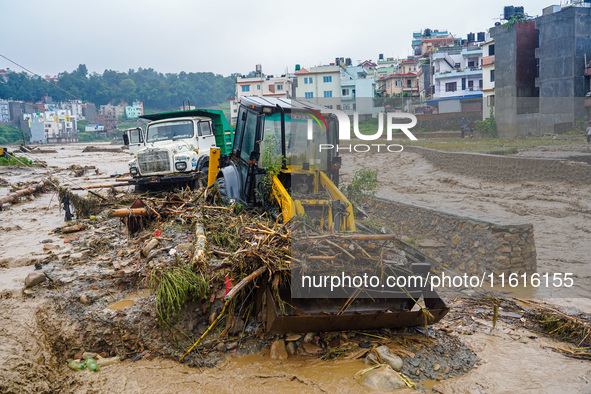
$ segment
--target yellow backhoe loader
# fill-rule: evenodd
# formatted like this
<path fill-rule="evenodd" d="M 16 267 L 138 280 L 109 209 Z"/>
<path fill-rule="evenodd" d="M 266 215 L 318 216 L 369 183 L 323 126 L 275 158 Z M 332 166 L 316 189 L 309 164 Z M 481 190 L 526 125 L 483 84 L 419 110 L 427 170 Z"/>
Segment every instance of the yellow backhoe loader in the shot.
<path fill-rule="evenodd" d="M 386 274 L 393 277 L 428 276 L 432 265 L 426 256 L 389 234 L 365 234 L 358 231 L 361 226 L 355 222 L 353 205 L 338 188 L 341 158 L 335 148 L 338 144 L 338 118 L 312 103 L 287 99 L 252 97 L 241 97 L 232 152 L 221 157 L 214 149 L 210 155 L 209 177 L 208 182 L 226 204 L 239 203 L 247 207 L 262 206 L 270 213 L 286 222 L 298 216 L 305 225 L 325 233 L 312 239 L 292 235 L 292 256 L 298 267 L 292 266 L 291 286 L 284 286 L 278 293 L 264 287 L 259 294 L 260 305 L 266 305 L 262 313 L 266 332 L 273 333 L 367 329 L 390 327 L 419 326 L 438 321 L 450 310 L 437 294 L 424 283 L 383 288 L 364 288 L 339 285 L 337 289 L 307 288 L 303 273 L 316 272 L 320 278 L 327 278 L 327 261 L 331 260 L 328 270 L 336 275 L 335 266 L 343 268 L 338 275 L 361 274 L 362 264 L 374 264 L 370 273 L 383 279 Z M 325 247 L 343 249 L 338 255 L 331 256 Z M 349 260 L 347 264 L 339 264 L 343 257 Z M 318 256 L 313 256 L 315 248 L 319 250 Z"/>

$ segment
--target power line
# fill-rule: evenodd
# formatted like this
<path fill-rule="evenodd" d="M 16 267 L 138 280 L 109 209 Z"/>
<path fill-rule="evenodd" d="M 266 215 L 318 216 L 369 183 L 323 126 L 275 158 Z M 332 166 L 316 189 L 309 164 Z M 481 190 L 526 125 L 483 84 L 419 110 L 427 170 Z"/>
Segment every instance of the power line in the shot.
<path fill-rule="evenodd" d="M 39 74 L 35 73 L 23 66 L 0 53 L 0 57 L 4 58 L 5 59 L 26 71 L 30 74 L 38 77 L 52 86 L 81 101 L 83 101 L 82 99 L 71 93 L 67 91 L 50 81 L 45 79 L 41 76 Z"/>

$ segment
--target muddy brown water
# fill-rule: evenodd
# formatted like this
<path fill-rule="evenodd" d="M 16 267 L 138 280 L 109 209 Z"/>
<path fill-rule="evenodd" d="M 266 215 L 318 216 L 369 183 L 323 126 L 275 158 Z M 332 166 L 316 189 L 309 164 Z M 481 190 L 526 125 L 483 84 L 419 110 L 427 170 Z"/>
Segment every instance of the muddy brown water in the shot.
<path fill-rule="evenodd" d="M 76 372 L 57 362 L 64 346 L 77 334 L 74 328 L 60 321 L 61 317 L 53 313 L 47 301 L 24 298 L 20 295 L 24 275 L 34 268 L 29 265 L 44 254 L 42 240 L 52 238 L 53 229 L 63 224 L 63 213 L 59 209 L 54 195 L 39 195 L 31 201 L 12 206 L 0 213 L 3 243 L 0 272 L 0 308 L 0 392 L 66 392 L 121 393 L 258 392 L 362 392 L 367 391 L 356 383 L 353 375 L 366 366 L 358 360 L 328 362 L 296 356 L 285 361 L 271 360 L 267 351 L 252 355 L 231 358 L 214 368 L 194 368 L 166 359 L 143 360 L 133 363 L 126 361 L 105 367 L 98 373 L 83 371 Z M 371 161 L 381 168 L 380 195 L 394 193 L 419 200 L 439 202 L 466 209 L 466 196 L 470 196 L 469 208 L 512 218 L 522 218 L 521 211 L 528 209 L 534 222 L 539 256 L 538 263 L 549 268 L 563 268 L 565 264 L 579 265 L 581 274 L 588 275 L 589 213 L 579 208 L 591 209 L 589 188 L 575 189 L 564 186 L 565 194 L 548 191 L 546 186 L 535 184 L 528 189 L 513 185 L 491 185 L 478 180 L 456 177 L 458 185 L 440 183 L 441 178 L 455 176 L 434 168 L 417 155 L 408 155 L 398 160 L 386 155 L 373 155 Z M 497 393 L 520 392 L 545 393 L 568 392 L 591 392 L 591 363 L 567 358 L 545 346 L 550 340 L 540 338 L 528 331 L 500 324 L 492 331 L 491 322 L 483 321 L 475 335 L 456 335 L 482 358 L 481 365 L 465 375 L 432 385 L 442 393 Z M 72 164 L 98 166 L 103 176 L 126 172 L 127 153 L 81 153 L 86 144 L 73 144 L 57 147 L 59 153 L 43 155 L 49 165 L 64 168 Z M 0 169 L 0 175 L 14 181 L 42 176 L 13 171 L 7 175 L 5 169 Z M 368 157 L 344 161 L 344 171 L 351 173 L 356 165 L 369 163 Z M 88 178 L 71 178 L 76 183 L 105 182 Z M 582 306 L 587 298 L 562 302 Z M 529 195 L 533 196 L 534 204 L 527 204 Z M 492 195 L 488 196 L 479 190 L 488 189 Z"/>
<path fill-rule="evenodd" d="M 393 154 L 373 154 L 370 161 L 364 154 L 346 154 L 343 160 L 343 181 L 347 182 L 356 170 L 362 166 L 378 169 L 378 183 L 377 196 L 387 198 L 399 198 L 442 205 L 458 209 L 483 213 L 494 216 L 533 224 L 539 273 L 574 273 L 574 286 L 565 293 L 549 288 L 542 293 L 551 302 L 557 300 L 556 294 L 568 294 L 571 300 L 561 299 L 556 302 L 577 306 L 587 313 L 591 313 L 591 261 L 589 254 L 591 247 L 591 185 L 576 185 L 563 182 L 543 182 L 511 183 L 493 182 L 455 174 L 436 167 L 415 153 L 404 152 Z M 536 157 L 559 158 L 565 154 L 572 155 L 577 151 L 586 152 L 586 147 L 575 146 L 567 148 L 547 146 L 543 150 L 539 147 L 530 152 L 520 152 L 520 157 Z M 539 298 L 540 291 L 531 293 L 527 291 L 523 295 Z"/>

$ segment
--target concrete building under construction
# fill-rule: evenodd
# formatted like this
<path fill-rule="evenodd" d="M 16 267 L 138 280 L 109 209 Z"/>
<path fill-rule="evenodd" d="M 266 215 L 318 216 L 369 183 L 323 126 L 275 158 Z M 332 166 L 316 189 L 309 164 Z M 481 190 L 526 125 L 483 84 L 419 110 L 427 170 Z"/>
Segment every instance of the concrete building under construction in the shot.
<path fill-rule="evenodd" d="M 506 138 L 527 135 L 564 132 L 572 129 L 574 124 L 583 120 L 589 120 L 590 108 L 585 103 L 591 99 L 585 97 L 591 91 L 589 65 L 591 58 L 591 8 L 582 4 L 565 7 L 553 6 L 545 8 L 542 16 L 529 20 L 524 20 L 497 26 L 490 30 L 495 42 L 495 112 L 498 136 Z"/>

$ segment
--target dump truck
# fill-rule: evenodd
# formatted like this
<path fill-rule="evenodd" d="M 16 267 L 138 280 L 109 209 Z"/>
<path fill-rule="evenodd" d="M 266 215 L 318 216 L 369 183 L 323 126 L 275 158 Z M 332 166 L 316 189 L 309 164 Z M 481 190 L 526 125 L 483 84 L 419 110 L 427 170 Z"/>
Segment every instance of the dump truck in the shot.
<path fill-rule="evenodd" d="M 210 147 L 219 147 L 222 152 L 228 153 L 233 143 L 233 130 L 230 126 L 222 110 L 199 109 L 145 115 L 141 117 L 151 121 L 144 130 L 138 127 L 125 130 L 123 134 L 124 144 L 128 146 L 133 158 L 128 164 L 130 173 L 132 177 L 129 182 L 139 190 L 144 190 L 152 188 L 167 188 L 180 185 L 186 185 L 197 187 L 206 181 Z"/>
<path fill-rule="evenodd" d="M 389 327 L 419 326 L 439 321 L 449 310 L 441 298 L 424 283 L 380 289 L 342 288 L 332 294 L 315 292 L 307 288 L 300 273 L 316 269 L 334 270 L 335 261 L 347 270 L 356 271 L 355 265 L 377 263 L 380 275 L 428 277 L 434 262 L 419 251 L 406 244 L 391 234 L 364 234 L 358 231 L 364 227 L 355 222 L 355 212 L 352 204 L 338 188 L 341 159 L 336 149 L 326 149 L 338 144 L 338 117 L 311 103 L 286 99 L 247 96 L 241 98 L 233 145 L 229 154 L 220 156 L 219 162 L 209 167 L 208 183 L 220 200 L 227 204 L 243 204 L 246 208 L 261 207 L 283 222 L 301 218 L 305 225 L 326 233 L 318 237 L 307 238 L 292 231 L 292 248 L 291 283 L 283 285 L 278 291 L 270 286 L 258 286 L 258 305 L 264 305 L 265 310 L 259 311 L 267 332 L 272 333 L 366 329 Z M 347 250 L 348 246 L 363 253 L 368 257 L 359 259 Z"/>

